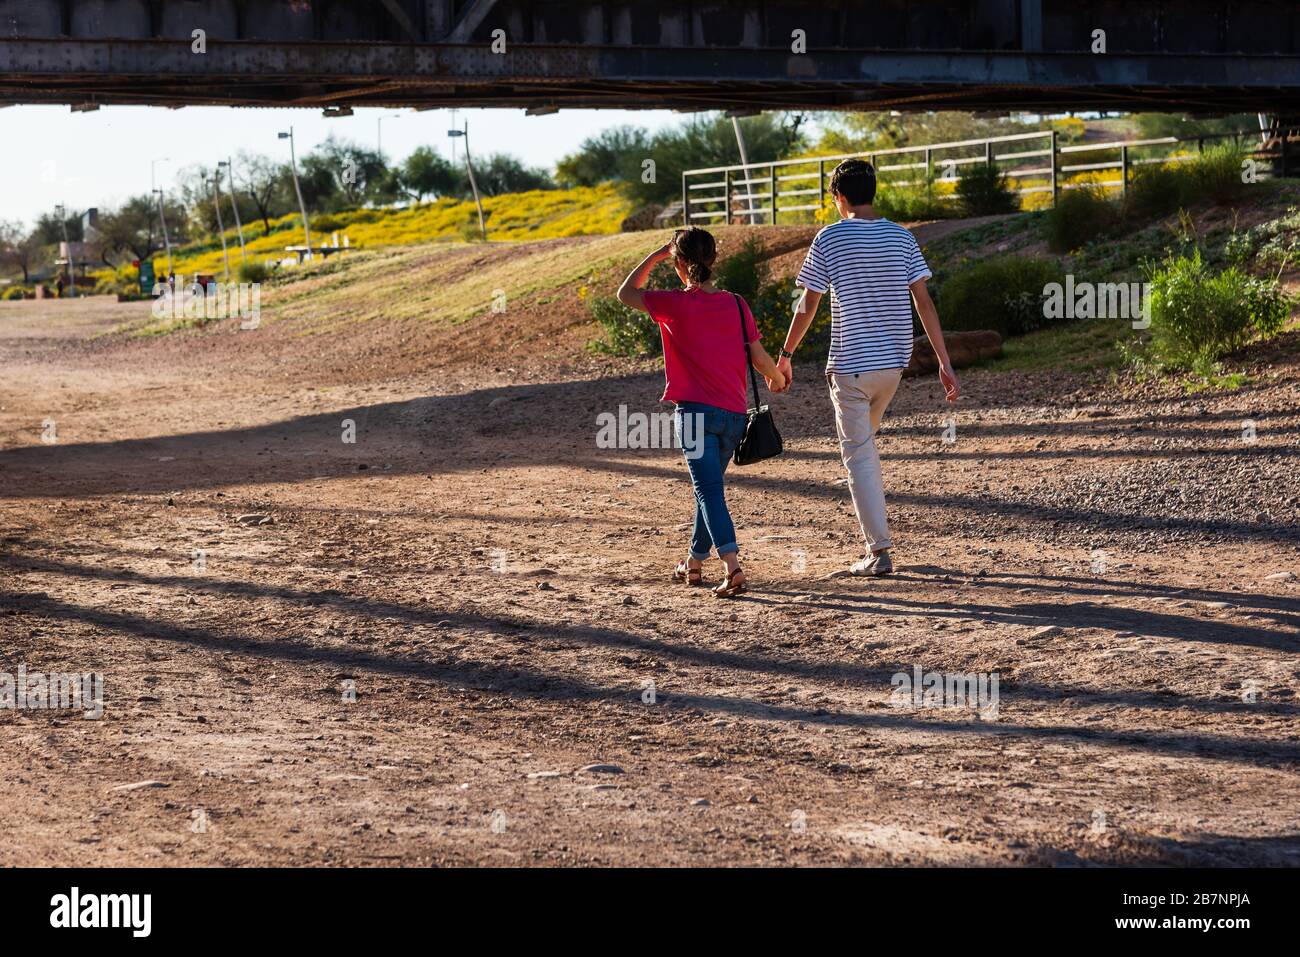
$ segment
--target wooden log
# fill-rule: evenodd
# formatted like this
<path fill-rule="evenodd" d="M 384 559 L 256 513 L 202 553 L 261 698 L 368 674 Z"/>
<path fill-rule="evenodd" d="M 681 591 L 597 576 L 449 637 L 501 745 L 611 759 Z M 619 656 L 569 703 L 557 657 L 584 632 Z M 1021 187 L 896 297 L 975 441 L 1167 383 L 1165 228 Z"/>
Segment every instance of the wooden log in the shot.
<path fill-rule="evenodd" d="M 963 368 L 981 360 L 999 357 L 1002 353 L 1002 337 L 995 331 L 946 332 L 944 338 L 952 365 L 956 369 Z M 926 336 L 915 338 L 911 361 L 904 371 L 905 377 L 936 373 L 939 365 Z"/>

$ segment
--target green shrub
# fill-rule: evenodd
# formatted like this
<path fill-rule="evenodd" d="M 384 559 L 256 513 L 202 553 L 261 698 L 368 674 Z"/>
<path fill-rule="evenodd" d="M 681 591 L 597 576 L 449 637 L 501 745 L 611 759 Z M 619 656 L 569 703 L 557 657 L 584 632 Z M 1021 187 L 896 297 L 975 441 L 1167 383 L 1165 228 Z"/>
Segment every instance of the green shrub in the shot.
<path fill-rule="evenodd" d="M 1300 258 L 1300 207 L 1288 207 L 1285 215 L 1253 227 L 1244 233 L 1234 230 L 1225 244 L 1224 257 L 1229 263 L 1244 267 L 1252 263 L 1269 270 L 1281 271 Z"/>
<path fill-rule="evenodd" d="M 797 288 L 793 276 L 771 281 L 765 249 L 757 237 L 747 237 L 739 251 L 717 264 L 714 281 L 718 287 L 741 295 L 749 305 L 761 338 L 770 353 L 779 349 L 788 331 L 794 307 L 802 291 Z M 830 340 L 829 296 L 824 296 L 814 319 L 801 343 L 804 356 L 828 348 Z"/>
<path fill-rule="evenodd" d="M 958 212 L 951 203 L 944 204 L 936 191 L 923 184 L 903 186 L 880 182 L 873 206 L 882 216 L 897 222 L 911 222 L 952 217 Z"/>
<path fill-rule="evenodd" d="M 963 213 L 968 216 L 981 216 L 1015 212 L 1019 206 L 1018 196 L 1010 188 L 1006 175 L 992 163 L 985 163 L 966 168 L 957 185 L 957 193 Z"/>
<path fill-rule="evenodd" d="M 1150 325 L 1146 341 L 1125 350 L 1132 363 L 1160 371 L 1207 370 L 1220 358 L 1239 349 L 1254 339 L 1274 337 L 1286 325 L 1292 302 L 1276 280 L 1256 278 L 1233 266 L 1214 274 L 1196 250 L 1191 256 L 1170 256 L 1152 272 L 1149 308 Z"/>
<path fill-rule="evenodd" d="M 1230 265 L 1245 268 L 1255 255 L 1256 249 L 1249 230 L 1244 233 L 1238 232 L 1235 228 L 1225 242 L 1223 250 L 1223 258 Z"/>
<path fill-rule="evenodd" d="M 1192 200 L 1198 199 L 1207 200 L 1219 205 L 1228 205 L 1240 201 L 1247 187 L 1242 178 L 1242 166 L 1247 154 L 1235 144 L 1225 143 L 1208 149 L 1187 166 L 1187 175 L 1191 181 L 1193 189 Z"/>
<path fill-rule="evenodd" d="M 738 252 L 718 262 L 715 267 L 713 281 L 718 287 L 740 295 L 750 302 L 756 299 L 768 279 L 769 273 L 764 245 L 756 236 L 747 236 Z"/>
<path fill-rule="evenodd" d="M 12 286 L 7 288 L 0 296 L 0 300 L 10 301 L 15 300 L 20 300 L 25 298 L 25 290 L 17 286 Z"/>
<path fill-rule="evenodd" d="M 1181 208 L 1207 202 L 1219 205 L 1230 205 L 1241 200 L 1247 185 L 1242 181 L 1242 163 L 1246 156 L 1245 152 L 1232 143 L 1210 147 L 1203 153 L 1172 164 L 1151 164 L 1137 167 L 1132 174 L 1124 200 L 1125 213 L 1130 220 L 1143 221 L 1164 217 Z"/>
<path fill-rule="evenodd" d="M 1188 166 L 1151 164 L 1138 167 L 1133 171 L 1123 202 L 1124 213 L 1128 219 L 1140 222 L 1164 217 L 1189 204 L 1193 198 Z"/>
<path fill-rule="evenodd" d="M 592 317 L 602 329 L 603 337 L 592 342 L 591 347 L 596 351 L 619 356 L 638 357 L 652 355 L 660 348 L 661 338 L 658 325 L 647 313 L 627 306 L 613 296 L 597 296 L 590 300 L 589 307 Z"/>
<path fill-rule="evenodd" d="M 1049 249 L 1057 253 L 1068 253 L 1077 250 L 1089 242 L 1113 234 L 1120 227 L 1120 210 L 1108 200 L 1100 189 L 1085 187 L 1062 192 L 1057 198 L 1055 205 L 1047 211 L 1045 219 L 1046 236 Z"/>
<path fill-rule="evenodd" d="M 238 278 L 241 283 L 263 283 L 267 281 L 270 271 L 263 260 L 254 259 L 242 262 L 238 268 L 237 273 Z"/>
<path fill-rule="evenodd" d="M 604 336 L 589 343 L 587 347 L 597 352 L 628 357 L 642 357 L 658 353 L 661 347 L 661 337 L 658 325 L 647 313 L 628 307 L 614 296 L 598 296 L 590 299 L 588 306 L 593 319 L 601 328 Z M 678 289 L 682 286 L 670 259 L 657 264 L 650 272 L 645 288 L 652 290 Z"/>
<path fill-rule="evenodd" d="M 1044 260 L 1009 255 L 977 261 L 957 271 L 944 282 L 939 291 L 937 304 L 944 330 L 955 331 L 995 330 L 1004 337 L 1023 334 L 1054 322 L 1044 316 L 1045 287 L 1050 283 L 1061 282 L 1063 278 L 1057 265 Z"/>
<path fill-rule="evenodd" d="M 763 284 L 754 297 L 745 297 L 752 311 L 764 346 L 774 356 L 784 342 L 789 329 L 794 307 L 803 291 L 795 284 L 794 276 Z M 830 345 L 831 320 L 829 304 L 830 295 L 823 295 L 818 310 L 801 343 L 799 355 L 805 358 L 822 356 Z"/>

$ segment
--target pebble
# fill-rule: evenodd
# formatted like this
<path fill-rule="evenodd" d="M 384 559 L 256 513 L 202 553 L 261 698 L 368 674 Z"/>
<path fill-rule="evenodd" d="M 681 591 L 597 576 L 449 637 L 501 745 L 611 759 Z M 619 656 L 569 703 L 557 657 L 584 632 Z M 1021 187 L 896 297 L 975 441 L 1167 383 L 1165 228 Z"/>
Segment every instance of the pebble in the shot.
<path fill-rule="evenodd" d="M 606 763 L 597 763 L 582 767 L 578 772 L 580 773 L 624 774 L 624 770 L 618 765 Z"/>
<path fill-rule="evenodd" d="M 1038 639 L 1043 639 L 1060 636 L 1064 634 L 1064 630 L 1058 626 L 1050 625 L 1037 628 L 1032 632 L 1031 637 Z"/>
<path fill-rule="evenodd" d="M 1283 571 L 1265 576 L 1265 581 L 1290 581 L 1294 579 L 1295 575 L 1289 571 Z"/>

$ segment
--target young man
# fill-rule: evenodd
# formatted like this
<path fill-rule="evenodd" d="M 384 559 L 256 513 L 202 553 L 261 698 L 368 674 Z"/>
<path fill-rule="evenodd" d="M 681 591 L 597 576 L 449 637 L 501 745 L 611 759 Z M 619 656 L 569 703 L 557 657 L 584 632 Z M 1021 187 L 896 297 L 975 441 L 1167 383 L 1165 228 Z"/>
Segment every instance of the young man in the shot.
<path fill-rule="evenodd" d="M 939 361 L 939 375 L 949 403 L 955 401 L 961 390 L 948 356 L 936 310 L 924 282 L 932 275 L 911 232 L 881 217 L 873 208 L 876 189 L 876 173 L 868 162 L 851 158 L 836 166 L 829 185 L 841 220 L 818 231 L 795 283 L 804 289 L 778 362 L 789 389 L 792 371 L 790 360 L 809 327 L 823 295 L 830 289 L 832 300 L 832 332 L 826 374 L 835 411 L 837 430 L 856 514 L 866 542 L 867 555 L 849 568 L 853 575 L 878 576 L 893 572 L 880 463 L 874 437 L 912 353 L 913 332 L 911 306 L 912 302 Z"/>

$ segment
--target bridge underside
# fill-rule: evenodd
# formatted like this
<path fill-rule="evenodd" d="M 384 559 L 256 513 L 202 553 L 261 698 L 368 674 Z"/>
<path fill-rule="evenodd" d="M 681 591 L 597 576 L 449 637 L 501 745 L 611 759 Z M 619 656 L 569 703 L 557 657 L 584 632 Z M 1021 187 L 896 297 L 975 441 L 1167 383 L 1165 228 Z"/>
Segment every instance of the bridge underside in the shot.
<path fill-rule="evenodd" d="M 702 109 L 972 109 L 981 110 L 1142 109 L 1300 114 L 1300 4 L 1271 0 L 899 0 L 656 0 L 191 0 L 0 0 L 0 103 L 274 106 L 505 106 L 541 109 L 583 107 Z M 207 46 L 196 53 L 194 31 L 201 30 Z M 1092 52 L 1102 30 L 1106 52 Z M 791 50 L 801 37 L 807 52 Z"/>

